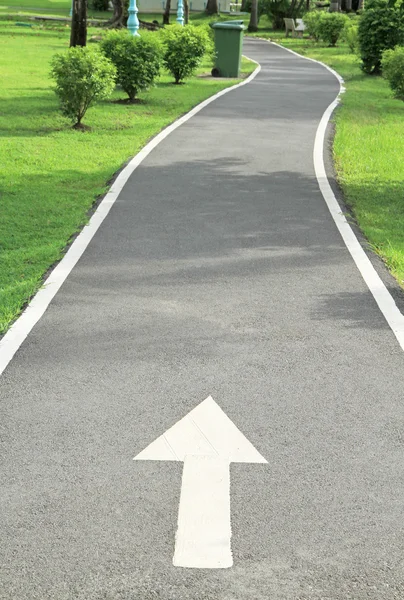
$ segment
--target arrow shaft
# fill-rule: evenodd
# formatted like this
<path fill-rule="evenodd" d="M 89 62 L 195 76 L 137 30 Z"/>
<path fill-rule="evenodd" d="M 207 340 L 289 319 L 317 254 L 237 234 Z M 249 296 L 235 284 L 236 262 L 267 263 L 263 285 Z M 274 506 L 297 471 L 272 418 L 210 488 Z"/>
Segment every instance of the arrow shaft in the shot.
<path fill-rule="evenodd" d="M 231 549 L 230 492 L 230 474 L 229 461 L 216 456 L 201 456 L 189 455 L 185 456 L 178 518 L 178 525 L 173 562 L 174 566 L 193 568 L 226 568 L 231 567 L 233 563 Z"/>

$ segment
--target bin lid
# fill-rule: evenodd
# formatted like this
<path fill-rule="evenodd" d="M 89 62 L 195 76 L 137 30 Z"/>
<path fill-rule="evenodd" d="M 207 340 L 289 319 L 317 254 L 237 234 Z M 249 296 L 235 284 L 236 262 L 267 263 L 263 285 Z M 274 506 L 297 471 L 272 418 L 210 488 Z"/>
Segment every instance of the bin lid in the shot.
<path fill-rule="evenodd" d="M 231 29 L 235 30 L 242 31 L 247 28 L 244 25 L 244 21 L 242 20 L 230 20 L 228 21 L 224 21 L 212 23 L 210 23 L 210 26 L 214 29 Z"/>

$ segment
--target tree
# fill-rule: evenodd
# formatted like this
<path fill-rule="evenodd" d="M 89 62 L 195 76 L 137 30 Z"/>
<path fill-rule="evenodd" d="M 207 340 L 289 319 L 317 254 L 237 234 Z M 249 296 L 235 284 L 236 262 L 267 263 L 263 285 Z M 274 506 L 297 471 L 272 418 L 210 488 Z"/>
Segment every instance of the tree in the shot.
<path fill-rule="evenodd" d="M 112 0 L 113 8 L 113 16 L 109 23 L 110 27 L 119 27 L 123 25 L 124 12 L 124 8 L 122 0 Z"/>
<path fill-rule="evenodd" d="M 302 10 L 306 0 L 292 0 L 291 2 L 289 11 L 291 18 L 296 18 L 300 14 Z"/>
<path fill-rule="evenodd" d="M 250 21 L 248 27 L 248 31 L 251 32 L 257 32 L 258 30 L 258 0 L 252 0 L 251 3 L 251 8 Z"/>
<path fill-rule="evenodd" d="M 284 29 L 284 18 L 297 18 L 302 12 L 306 0 L 269 0 L 268 2 L 264 2 L 264 11 L 272 22 L 274 29 Z"/>
<path fill-rule="evenodd" d="M 189 24 L 189 1 L 187 0 L 183 0 L 184 6 L 184 24 L 187 25 Z"/>
<path fill-rule="evenodd" d="M 73 0 L 72 11 L 71 31 L 70 42 L 70 47 L 82 46 L 86 46 L 87 36 L 87 0 Z"/>
<path fill-rule="evenodd" d="M 171 0 L 166 0 L 165 10 L 163 14 L 163 25 L 169 25 L 170 21 L 170 20 Z"/>
<path fill-rule="evenodd" d="M 206 6 L 205 13 L 208 15 L 218 14 L 219 13 L 218 6 L 218 0 L 207 0 L 207 4 Z"/>

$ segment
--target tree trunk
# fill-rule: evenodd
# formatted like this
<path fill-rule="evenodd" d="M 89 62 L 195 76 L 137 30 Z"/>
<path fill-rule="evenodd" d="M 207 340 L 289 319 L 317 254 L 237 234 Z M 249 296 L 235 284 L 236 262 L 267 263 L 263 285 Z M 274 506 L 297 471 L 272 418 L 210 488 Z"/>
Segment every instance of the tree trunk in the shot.
<path fill-rule="evenodd" d="M 346 12 L 351 12 L 352 10 L 352 0 L 345 0 L 345 8 Z"/>
<path fill-rule="evenodd" d="M 170 19 L 171 1 L 172 0 L 166 0 L 165 10 L 163 16 L 163 25 L 169 25 Z"/>
<path fill-rule="evenodd" d="M 219 10 L 218 9 L 218 0 L 207 0 L 207 3 L 205 11 L 208 15 L 218 14 Z"/>
<path fill-rule="evenodd" d="M 186 26 L 189 22 L 189 10 L 190 12 L 189 0 L 183 0 L 184 8 L 184 23 Z"/>
<path fill-rule="evenodd" d="M 252 0 L 251 3 L 251 8 L 250 21 L 248 27 L 248 31 L 250 32 L 254 32 L 258 31 L 258 0 Z"/>
<path fill-rule="evenodd" d="M 70 42 L 70 47 L 74 47 L 78 45 L 78 41 L 79 19 L 79 0 L 73 0 L 72 5 L 71 31 Z"/>
<path fill-rule="evenodd" d="M 288 8 L 286 10 L 286 16 L 290 18 L 294 18 L 295 9 L 296 5 L 296 0 L 291 0 L 291 1 Z"/>
<path fill-rule="evenodd" d="M 73 0 L 72 13 L 71 31 L 70 42 L 70 47 L 82 46 L 86 46 L 87 36 L 87 0 Z"/>
<path fill-rule="evenodd" d="M 241 12 L 247 12 L 246 8 L 247 4 L 247 0 L 242 0 L 241 7 Z"/>
<path fill-rule="evenodd" d="M 111 27 L 119 27 L 123 26 L 124 12 L 123 1 L 121 0 L 111 0 L 113 5 L 113 16 L 108 22 L 108 26 Z"/>
<path fill-rule="evenodd" d="M 287 12 L 286 16 L 294 19 L 298 17 L 301 13 L 303 6 L 306 1 L 307 0 L 296 0 L 292 0 L 292 1 L 287 11 Z"/>

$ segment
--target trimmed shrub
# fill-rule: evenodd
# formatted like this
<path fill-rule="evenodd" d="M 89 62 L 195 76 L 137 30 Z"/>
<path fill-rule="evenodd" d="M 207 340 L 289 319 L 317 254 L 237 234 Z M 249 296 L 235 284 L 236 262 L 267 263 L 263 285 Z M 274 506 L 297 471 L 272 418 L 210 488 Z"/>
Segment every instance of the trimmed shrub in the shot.
<path fill-rule="evenodd" d="M 163 28 L 162 35 L 164 47 L 164 56 L 163 60 L 166 67 L 173 76 L 177 85 L 187 77 L 191 76 L 200 64 L 205 53 L 212 51 L 212 43 L 208 31 L 203 27 L 197 27 L 190 25 L 183 27 L 176 24 Z"/>
<path fill-rule="evenodd" d="M 318 10 L 314 10 L 306 13 L 303 17 L 303 21 L 306 27 L 306 30 L 310 37 L 317 41 L 320 39 L 319 30 L 319 24 L 321 19 L 324 14 L 324 12 Z"/>
<path fill-rule="evenodd" d="M 359 50 L 358 30 L 358 26 L 350 21 L 345 25 L 342 37 L 347 43 L 350 49 L 351 53 L 356 54 Z"/>
<path fill-rule="evenodd" d="M 329 44 L 329 46 L 336 46 L 339 38 L 349 18 L 345 15 L 340 13 L 324 13 L 319 21 L 318 26 L 318 32 L 319 36 L 324 42 Z"/>
<path fill-rule="evenodd" d="M 390 49 L 383 52 L 382 59 L 382 70 L 383 76 L 387 79 L 395 97 L 404 101 L 404 47 L 398 45 L 394 50 Z"/>
<path fill-rule="evenodd" d="M 89 107 L 97 101 L 107 97 L 113 92 L 115 86 L 116 68 L 96 47 L 72 47 L 62 54 L 56 54 L 51 60 L 51 76 L 56 82 L 55 91 L 61 101 L 61 109 L 64 115 L 73 121 L 74 127 L 80 129 L 84 128 L 81 122 Z"/>
<path fill-rule="evenodd" d="M 381 61 L 383 52 L 388 49 L 393 49 L 395 46 L 404 44 L 404 12 L 395 6 L 391 6 L 387 0 L 374 0 L 367 4 L 359 22 L 358 38 L 363 71 L 369 74 L 380 74 L 381 70 Z"/>
<path fill-rule="evenodd" d="M 129 31 L 125 29 L 126 30 L 114 31 L 109 32 L 101 42 L 101 48 L 107 58 L 111 60 L 115 66 L 117 71 L 117 82 L 127 94 L 130 102 L 134 101 L 136 96 L 139 92 L 152 86 L 159 74 L 162 60 L 162 48 L 159 35 L 152 32 L 142 31 L 142 36 L 132 36 Z"/>

